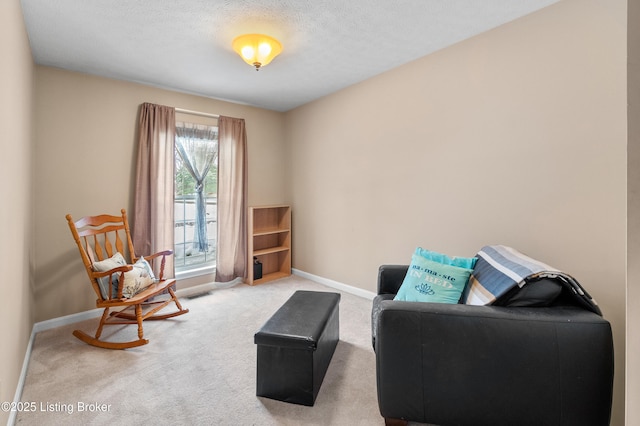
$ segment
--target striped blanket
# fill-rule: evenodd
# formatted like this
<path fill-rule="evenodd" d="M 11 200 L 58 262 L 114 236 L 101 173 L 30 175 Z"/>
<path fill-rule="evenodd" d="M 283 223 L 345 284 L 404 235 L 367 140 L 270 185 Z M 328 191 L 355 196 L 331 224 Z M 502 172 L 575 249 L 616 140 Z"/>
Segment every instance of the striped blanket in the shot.
<path fill-rule="evenodd" d="M 573 277 L 559 270 L 525 255 L 510 247 L 499 245 L 490 245 L 482 248 L 477 254 L 477 261 L 462 298 L 463 303 L 471 305 L 490 305 L 498 298 L 517 286 L 522 287 L 529 281 L 541 278 L 550 278 L 555 279 L 571 291 L 585 307 L 600 315 L 602 314 L 595 301 Z"/>

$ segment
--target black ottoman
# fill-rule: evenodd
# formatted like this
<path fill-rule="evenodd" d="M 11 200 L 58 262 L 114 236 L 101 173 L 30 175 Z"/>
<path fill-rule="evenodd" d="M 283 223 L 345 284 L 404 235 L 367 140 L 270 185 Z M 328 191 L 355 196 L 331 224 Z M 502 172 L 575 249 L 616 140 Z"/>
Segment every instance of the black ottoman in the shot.
<path fill-rule="evenodd" d="M 257 348 L 257 380 L 256 395 L 291 403 L 313 406 L 324 377 L 339 339 L 339 306 L 340 294 L 327 292 L 296 291 L 290 298 L 264 325 L 253 337 Z"/>

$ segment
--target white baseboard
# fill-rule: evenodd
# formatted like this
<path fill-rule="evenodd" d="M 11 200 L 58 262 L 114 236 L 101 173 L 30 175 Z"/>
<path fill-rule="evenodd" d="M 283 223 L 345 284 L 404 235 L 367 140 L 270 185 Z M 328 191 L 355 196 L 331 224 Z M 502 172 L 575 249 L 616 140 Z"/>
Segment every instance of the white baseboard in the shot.
<path fill-rule="evenodd" d="M 176 296 L 179 298 L 187 298 L 198 295 L 202 294 L 207 293 L 213 290 L 232 287 L 243 282 L 243 278 L 237 278 L 231 281 L 222 283 L 223 282 L 212 282 L 198 285 L 176 290 Z"/>
<path fill-rule="evenodd" d="M 99 317 L 102 313 L 104 309 L 98 308 L 35 323 L 32 330 L 31 341 L 36 333 L 58 327 L 71 324 L 82 321 Z M 372 300 L 376 295 L 372 292 L 368 291 L 309 273 L 296 269 L 292 269 L 293 274 L 327 286 L 341 290 L 362 297 Z M 176 290 L 176 295 L 180 298 L 186 298 L 205 293 L 217 289 L 230 287 L 242 283 L 242 279 L 240 278 L 226 283 L 212 282 Z"/>
<path fill-rule="evenodd" d="M 20 374 L 18 384 L 17 384 L 13 402 L 17 404 L 17 403 L 21 401 L 22 391 L 23 389 L 32 348 L 36 333 L 33 328 L 30 337 L 23 362 L 23 365 Z M 16 418 L 17 414 L 17 410 L 10 410 L 9 417 L 7 422 L 7 426 L 11 426 L 15 425 Z"/>
<path fill-rule="evenodd" d="M 362 289 L 355 287 L 329 279 L 312 274 L 293 268 L 292 271 L 293 274 L 330 287 L 371 300 L 373 300 L 376 295 L 375 293 Z"/>
<path fill-rule="evenodd" d="M 91 310 L 68 315 L 39 322 L 35 323 L 33 327 L 32 335 L 39 332 L 66 325 L 86 320 L 95 318 L 101 316 L 103 309 L 98 308 Z"/>

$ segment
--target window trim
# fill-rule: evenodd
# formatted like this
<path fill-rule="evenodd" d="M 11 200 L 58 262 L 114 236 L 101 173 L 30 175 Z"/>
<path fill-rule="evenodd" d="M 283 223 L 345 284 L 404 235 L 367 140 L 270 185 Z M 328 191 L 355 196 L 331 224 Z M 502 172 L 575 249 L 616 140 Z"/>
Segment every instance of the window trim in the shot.
<path fill-rule="evenodd" d="M 205 266 L 203 267 L 196 268 L 183 271 L 176 271 L 175 276 L 177 280 L 187 279 L 197 277 L 203 276 L 204 275 L 215 274 L 216 269 L 215 266 Z"/>

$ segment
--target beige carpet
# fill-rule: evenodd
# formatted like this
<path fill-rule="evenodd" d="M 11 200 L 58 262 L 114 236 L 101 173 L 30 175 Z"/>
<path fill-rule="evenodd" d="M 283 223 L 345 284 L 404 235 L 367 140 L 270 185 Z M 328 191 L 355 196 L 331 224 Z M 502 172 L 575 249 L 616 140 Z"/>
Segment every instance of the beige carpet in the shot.
<path fill-rule="evenodd" d="M 214 290 L 206 296 L 180 300 L 191 312 L 171 320 L 145 323 L 145 336 L 151 343 L 141 347 L 118 352 L 86 345 L 72 336 L 72 330 L 79 328 L 93 334 L 97 320 L 90 320 L 41 332 L 36 335 L 21 401 L 35 403 L 36 411 L 19 413 L 15 423 L 23 425 L 116 424 L 161 425 L 384 425 L 377 406 L 374 353 L 371 347 L 370 326 L 371 301 L 294 276 L 254 287 L 241 284 L 230 288 Z M 298 289 L 337 292 L 342 294 L 340 305 L 340 340 L 313 408 L 255 396 L 256 366 L 256 348 L 253 340 L 254 332 Z M 111 326 L 103 334 L 121 338 L 125 335 L 135 336 L 136 326 Z"/>

